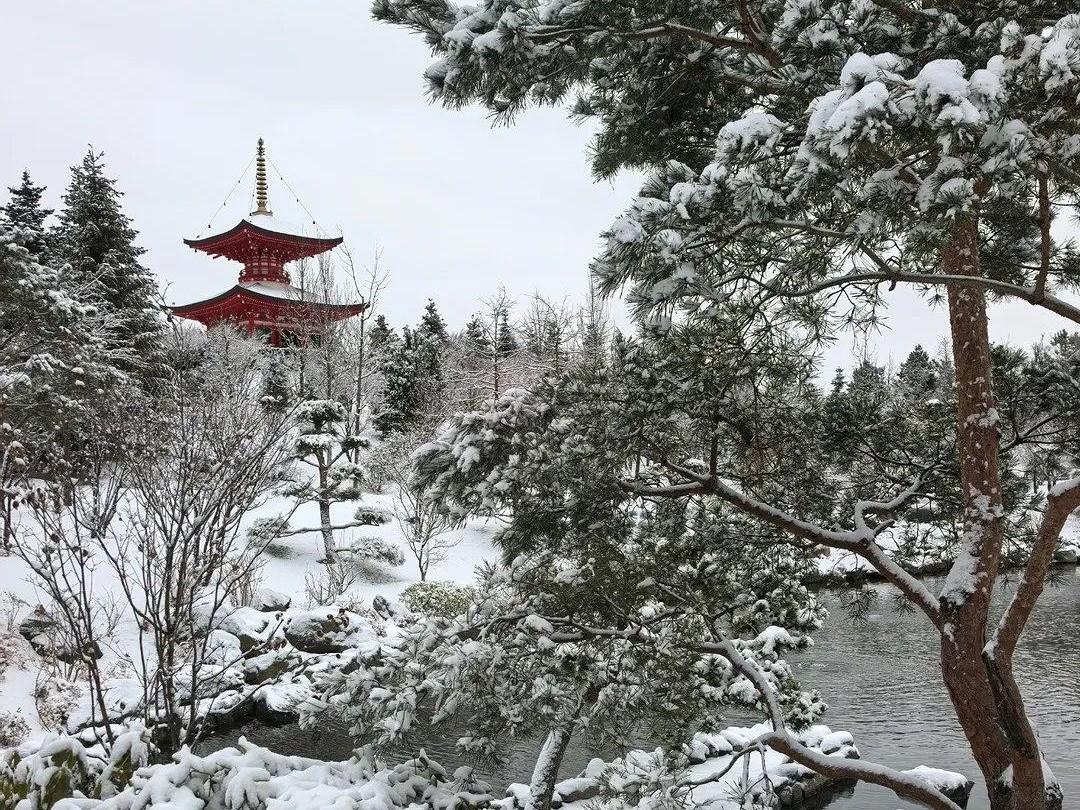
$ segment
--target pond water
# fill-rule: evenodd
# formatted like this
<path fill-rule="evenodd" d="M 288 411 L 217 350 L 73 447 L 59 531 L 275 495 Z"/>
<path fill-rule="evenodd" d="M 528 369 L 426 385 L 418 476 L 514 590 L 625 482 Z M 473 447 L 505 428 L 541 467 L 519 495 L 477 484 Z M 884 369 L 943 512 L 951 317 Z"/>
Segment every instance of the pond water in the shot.
<path fill-rule="evenodd" d="M 863 622 L 852 623 L 833 591 L 821 594 L 832 614 L 815 637 L 816 647 L 792 660 L 802 684 L 818 688 L 831 706 L 823 721 L 836 730 L 850 731 L 864 758 L 901 769 L 924 765 L 959 771 L 977 782 L 968 808 L 986 808 L 986 796 L 938 672 L 938 646 L 922 615 L 898 613 L 891 608 L 886 587 L 878 586 L 882 596 Z M 1027 628 L 1014 661 L 1028 708 L 1043 741 L 1049 761 L 1064 788 L 1067 807 L 1080 793 L 1080 568 L 1061 568 L 1059 582 L 1046 591 Z M 312 731 L 292 726 L 273 728 L 253 724 L 206 741 L 213 748 L 232 743 L 240 735 L 282 753 L 329 759 L 348 759 L 355 744 L 342 726 L 329 722 Z M 498 789 L 511 781 L 527 782 L 540 744 L 537 739 L 512 740 L 500 765 L 481 764 L 477 770 Z M 893 810 L 907 806 L 887 790 L 861 784 L 829 805 L 832 810 Z M 453 745 L 461 729 L 443 728 L 424 745 L 429 755 L 450 768 L 462 762 Z M 565 757 L 563 776 L 575 776 L 594 755 L 610 758 L 618 753 L 575 739 Z M 999 610 L 1009 596 L 1003 589 L 995 597 Z M 731 724 L 742 724 L 751 719 L 745 715 L 732 715 Z"/>
<path fill-rule="evenodd" d="M 824 720 L 833 728 L 851 731 L 863 757 L 901 770 L 922 764 L 961 772 L 976 782 L 968 808 L 986 808 L 987 800 L 978 768 L 970 756 L 965 739 L 956 720 L 938 669 L 939 646 L 921 615 L 895 613 L 885 597 L 863 623 L 852 625 L 835 594 L 824 594 L 832 616 L 815 636 L 816 647 L 794 662 L 800 680 L 819 689 L 830 706 Z M 1040 735 L 1048 761 L 1062 785 L 1068 807 L 1080 800 L 1080 568 L 1058 568 L 1056 585 L 1047 588 L 1023 635 L 1013 661 L 1029 713 Z M 860 784 L 853 795 L 830 804 L 830 810 L 892 810 L 906 806 L 888 790 Z M 1000 612 L 1012 589 L 997 592 L 994 605 Z"/>

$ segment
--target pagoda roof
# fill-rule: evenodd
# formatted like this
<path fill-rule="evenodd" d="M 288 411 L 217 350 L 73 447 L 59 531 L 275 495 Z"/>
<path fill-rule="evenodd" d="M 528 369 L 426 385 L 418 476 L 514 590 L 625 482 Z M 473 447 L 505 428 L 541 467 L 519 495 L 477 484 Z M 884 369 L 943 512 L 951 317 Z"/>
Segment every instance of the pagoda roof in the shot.
<path fill-rule="evenodd" d="M 203 237 L 184 239 L 185 245 L 212 255 L 241 260 L 254 245 L 261 245 L 273 248 L 288 255 L 287 261 L 318 255 L 339 245 L 344 239 L 340 234 L 330 234 L 322 236 L 309 236 L 304 233 L 304 228 L 277 218 L 269 214 L 256 212 L 243 218 L 234 226 L 226 230 Z"/>
<path fill-rule="evenodd" d="M 269 282 L 239 283 L 216 296 L 187 304 L 169 307 L 173 314 L 197 320 L 208 318 L 215 320 L 237 317 L 254 310 L 286 316 L 294 316 L 313 311 L 320 312 L 334 320 L 346 318 L 359 314 L 366 309 L 366 303 L 327 303 L 304 297 L 302 289 L 289 285 Z"/>

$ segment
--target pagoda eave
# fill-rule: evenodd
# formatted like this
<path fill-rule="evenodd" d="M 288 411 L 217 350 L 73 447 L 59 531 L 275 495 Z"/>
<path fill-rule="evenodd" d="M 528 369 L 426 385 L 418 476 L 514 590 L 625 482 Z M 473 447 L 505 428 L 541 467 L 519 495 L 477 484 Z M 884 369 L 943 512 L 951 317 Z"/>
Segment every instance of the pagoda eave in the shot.
<path fill-rule="evenodd" d="M 283 298 L 249 289 L 241 285 L 237 285 L 216 296 L 187 304 L 170 307 L 171 314 L 201 322 L 209 326 L 228 321 L 240 323 L 260 322 L 292 323 L 342 320 L 362 313 L 367 307 L 366 303 L 334 304 L 300 299 Z"/>
<path fill-rule="evenodd" d="M 334 248 L 342 243 L 343 237 L 313 237 L 285 233 L 260 227 L 244 219 L 231 229 L 207 237 L 183 240 L 187 246 L 206 253 L 239 261 L 247 261 L 254 252 L 271 251 L 277 255 L 281 261 L 286 262 L 314 256 Z"/>

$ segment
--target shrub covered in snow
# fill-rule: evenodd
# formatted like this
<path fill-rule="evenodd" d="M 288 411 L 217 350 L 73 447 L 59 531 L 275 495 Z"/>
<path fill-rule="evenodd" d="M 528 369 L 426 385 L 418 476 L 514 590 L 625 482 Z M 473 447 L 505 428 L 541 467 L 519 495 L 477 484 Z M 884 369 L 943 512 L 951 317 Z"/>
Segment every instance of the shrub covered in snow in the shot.
<path fill-rule="evenodd" d="M 20 712 L 0 712 L 0 748 L 17 746 L 25 740 L 30 732 L 29 726 Z"/>
<path fill-rule="evenodd" d="M 62 736 L 50 738 L 35 751 L 22 752 L 12 748 L 0 751 L 0 807 L 17 807 L 21 810 L 48 810 L 66 805 L 71 809 L 86 806 L 64 801 L 73 798 L 83 801 L 95 797 L 110 797 L 122 790 L 135 771 L 147 763 L 150 751 L 143 728 L 134 727 L 117 736 L 108 754 L 89 750 L 76 737 Z"/>
<path fill-rule="evenodd" d="M 476 593 L 472 587 L 455 585 L 449 582 L 418 582 L 410 585 L 401 592 L 401 600 L 410 610 L 423 615 L 450 618 L 463 614 L 475 599 Z"/>
<path fill-rule="evenodd" d="M 22 761 L 13 755 L 0 765 L 0 806 L 14 806 L 19 799 L 29 799 L 19 810 L 130 810 L 134 808 L 229 808 L 233 810 L 268 810 L 278 808 L 362 807 L 377 810 L 425 806 L 434 810 L 465 810 L 488 805 L 493 800 L 489 787 L 475 778 L 470 768 L 461 768 L 450 774 L 421 751 L 415 759 L 387 768 L 365 749 L 345 762 L 329 762 L 279 755 L 240 739 L 238 746 L 199 756 L 184 748 L 168 763 L 144 766 L 146 750 L 133 745 L 115 747 L 108 761 L 94 762 L 77 742 L 64 737 L 47 752 Z"/>

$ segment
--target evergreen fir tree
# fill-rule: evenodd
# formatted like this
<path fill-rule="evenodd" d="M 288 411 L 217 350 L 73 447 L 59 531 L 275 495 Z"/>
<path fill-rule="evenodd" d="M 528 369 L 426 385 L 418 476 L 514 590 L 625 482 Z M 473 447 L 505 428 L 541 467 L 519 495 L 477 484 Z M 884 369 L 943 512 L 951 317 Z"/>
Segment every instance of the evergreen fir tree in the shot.
<path fill-rule="evenodd" d="M 567 334 L 563 324 L 558 318 L 551 316 L 544 321 L 543 328 L 543 343 L 539 356 L 546 356 L 551 364 L 552 369 L 556 372 L 561 372 L 566 353 Z"/>
<path fill-rule="evenodd" d="M 433 381 L 436 388 L 441 389 L 442 377 L 442 358 L 449 340 L 447 328 L 433 301 L 429 300 L 419 324 L 413 333 L 416 353 L 416 372 L 426 379 L 417 381 L 423 386 L 427 387 L 425 380 Z"/>
<path fill-rule="evenodd" d="M 831 381 L 829 393 L 824 398 L 822 419 L 825 444 L 831 457 L 834 462 L 846 457 L 852 441 L 852 428 L 849 416 L 845 391 L 846 381 L 844 370 L 837 368 Z"/>
<path fill-rule="evenodd" d="M 595 369 L 605 365 L 608 354 L 608 326 L 605 310 L 594 288 L 591 285 L 588 303 L 582 314 L 582 321 L 580 326 L 581 340 L 581 361 Z"/>
<path fill-rule="evenodd" d="M 377 428 L 384 436 L 405 431 L 414 421 L 417 411 L 417 341 L 413 331 L 406 326 L 402 330 L 401 339 L 392 341 L 384 351 L 380 366 L 384 381 L 382 410 L 377 414 L 375 422 Z"/>
<path fill-rule="evenodd" d="M 467 322 L 464 333 L 464 341 L 467 349 L 473 356 L 480 355 L 487 355 L 490 351 L 490 343 L 479 315 L 475 315 Z"/>
<path fill-rule="evenodd" d="M 449 338 L 446 323 L 438 311 L 434 301 L 430 298 L 427 303 L 419 325 L 417 329 L 417 333 L 441 345 L 445 345 Z"/>
<path fill-rule="evenodd" d="M 942 402 L 955 402 L 955 369 L 950 348 L 946 340 L 942 340 L 939 346 L 938 353 L 934 360 L 934 366 L 937 373 L 938 383 L 933 396 Z"/>
<path fill-rule="evenodd" d="M 28 171 L 23 170 L 20 185 L 8 189 L 10 194 L 8 204 L 0 208 L 0 221 L 15 228 L 23 229 L 31 234 L 23 243 L 30 253 L 38 257 L 44 257 L 48 243 L 45 222 L 54 210 L 43 207 L 41 200 L 46 187 L 34 185 Z"/>
<path fill-rule="evenodd" d="M 508 313 L 504 310 L 501 314 L 497 325 L 496 346 L 497 353 L 502 357 L 507 357 L 512 355 L 518 351 L 520 347 L 516 336 L 512 327 L 509 322 Z"/>
<path fill-rule="evenodd" d="M 377 316 L 368 336 L 369 346 L 372 352 L 379 354 L 389 346 L 397 337 L 393 330 L 387 323 L 384 315 L 381 314 Z"/>
<path fill-rule="evenodd" d="M 415 424 L 423 421 L 428 414 L 436 412 L 445 394 L 446 384 L 443 368 L 449 337 L 446 326 L 433 301 L 429 300 L 419 324 L 414 333 L 414 358 L 410 366 L 415 376 L 412 387 L 413 406 L 415 410 L 409 421 Z"/>
<path fill-rule="evenodd" d="M 146 378 L 153 377 L 162 358 L 163 323 L 156 285 L 151 274 L 139 261 L 145 250 L 134 243 L 138 233 L 121 207 L 122 192 L 117 189 L 115 180 L 106 176 L 103 155 L 90 148 L 79 165 L 73 166 L 71 180 L 63 199 L 64 204 L 55 233 L 55 249 L 60 260 L 70 265 L 72 285 L 89 291 L 107 313 L 112 315 L 111 338 L 114 348 L 127 354 L 124 364 L 129 371 L 141 371 Z"/>
<path fill-rule="evenodd" d="M 98 438 L 96 426 L 110 394 L 125 384 L 125 376 L 114 367 L 109 353 L 99 336 L 95 308 L 68 295 L 54 266 L 39 263 L 6 225 L 0 225 L 0 320 L 0 452 L 0 546 L 11 541 L 13 513 L 19 506 L 68 480 L 76 470 L 71 450 Z"/>
<path fill-rule="evenodd" d="M 925 402 L 927 398 L 931 397 L 938 386 L 938 375 L 930 356 L 921 345 L 916 345 L 899 368 L 897 375 L 897 383 L 900 395 L 913 403 Z"/>
<path fill-rule="evenodd" d="M 281 352 L 274 352 L 264 370 L 261 401 L 263 407 L 272 412 L 281 413 L 288 409 L 293 399 L 289 374 L 287 366 Z"/>

